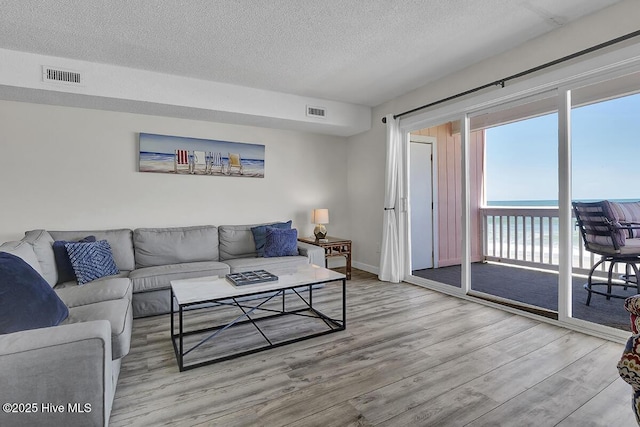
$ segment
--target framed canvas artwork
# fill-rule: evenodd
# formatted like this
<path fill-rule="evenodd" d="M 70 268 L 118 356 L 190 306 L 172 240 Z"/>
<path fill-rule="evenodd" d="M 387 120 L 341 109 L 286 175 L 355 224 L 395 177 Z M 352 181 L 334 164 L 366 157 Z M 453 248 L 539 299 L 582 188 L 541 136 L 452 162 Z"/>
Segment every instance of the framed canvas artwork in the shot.
<path fill-rule="evenodd" d="M 180 174 L 230 176 L 263 178 L 265 165 L 265 145 L 256 144 L 163 135 L 144 133 L 139 133 L 139 172 L 146 172 Z"/>

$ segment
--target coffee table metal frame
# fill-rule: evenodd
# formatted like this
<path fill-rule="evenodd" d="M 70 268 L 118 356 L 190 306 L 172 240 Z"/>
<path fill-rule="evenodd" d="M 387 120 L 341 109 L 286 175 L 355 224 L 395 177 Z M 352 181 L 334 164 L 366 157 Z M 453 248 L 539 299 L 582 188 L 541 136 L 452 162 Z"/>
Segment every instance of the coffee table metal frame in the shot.
<path fill-rule="evenodd" d="M 346 330 L 346 275 L 344 277 L 304 284 L 288 285 L 277 289 L 267 290 L 251 291 L 251 285 L 238 289 L 239 293 L 232 297 L 210 299 L 194 302 L 179 304 L 176 312 L 173 304 L 175 297 L 173 286 L 171 288 L 171 337 L 180 372 L 203 366 L 251 354 L 336 332 Z M 215 338 L 224 331 L 236 325 L 241 325 L 251 323 L 268 343 L 263 346 L 187 365 L 183 364 L 185 356 L 206 342 Z M 289 315 L 322 319 L 327 326 L 327 330 L 306 335 L 278 342 L 271 341 L 257 323 L 268 319 Z M 204 304 L 216 304 L 195 308 L 195 310 L 213 309 L 217 306 L 236 306 L 243 312 L 230 322 L 201 329 L 184 331 L 184 311 L 194 311 L 188 307 Z M 335 319 L 327 316 L 313 307 L 313 296 L 314 286 L 337 281 L 342 281 L 342 319 Z M 290 296 L 297 297 L 305 303 L 306 307 L 288 311 L 286 307 L 286 299 L 287 291 L 291 291 Z M 184 337 L 189 335 L 200 334 L 206 332 L 213 332 L 189 348 L 185 349 Z M 280 310 L 261 307 L 278 296 L 282 296 L 282 306 Z M 255 319 L 250 315 L 258 310 L 272 312 L 273 314 Z M 268 293 L 268 296 L 261 296 L 254 299 L 240 301 L 237 299 Z M 303 297 L 298 290 L 308 287 L 308 300 Z M 178 313 L 178 332 L 175 331 L 174 315 Z M 249 305 L 254 302 L 258 305 Z"/>

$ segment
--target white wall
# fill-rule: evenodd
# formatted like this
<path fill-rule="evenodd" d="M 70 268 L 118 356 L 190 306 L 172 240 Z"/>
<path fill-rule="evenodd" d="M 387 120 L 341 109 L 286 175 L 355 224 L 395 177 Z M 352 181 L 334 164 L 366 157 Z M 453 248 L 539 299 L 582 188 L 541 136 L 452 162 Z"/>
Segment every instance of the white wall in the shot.
<path fill-rule="evenodd" d="M 381 118 L 390 113 L 396 114 L 508 76 L 638 30 L 637 24 L 640 13 L 640 0 L 626 0 L 524 44 L 517 48 L 489 59 L 374 108 L 372 115 L 372 128 L 368 131 L 348 138 L 348 162 L 349 214 L 352 222 L 349 236 L 353 239 L 354 266 L 376 273 L 379 265 L 384 195 L 385 140 L 386 136 L 385 126 L 381 122 Z"/>
<path fill-rule="evenodd" d="M 331 224 L 327 225 L 333 235 L 349 235 L 346 182 L 347 152 L 346 138 L 291 131 L 143 115 L 5 101 L 0 101 L 0 242 L 21 238 L 25 230 L 40 228 L 66 230 L 198 225 L 203 224 L 243 224 L 292 219 L 300 235 L 311 235 L 310 210 L 315 207 L 329 207 Z M 137 172 L 139 132 L 265 144 L 265 179 L 252 178 L 178 175 Z"/>

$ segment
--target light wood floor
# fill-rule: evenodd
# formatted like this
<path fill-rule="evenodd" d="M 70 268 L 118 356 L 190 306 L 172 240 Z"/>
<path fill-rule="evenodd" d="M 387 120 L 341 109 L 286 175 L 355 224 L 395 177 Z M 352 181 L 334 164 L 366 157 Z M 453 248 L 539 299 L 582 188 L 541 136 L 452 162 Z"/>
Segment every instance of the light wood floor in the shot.
<path fill-rule="evenodd" d="M 617 376 L 616 365 L 622 350 L 620 345 L 407 284 L 383 283 L 371 274 L 356 270 L 348 283 L 347 330 L 294 344 L 179 373 L 169 336 L 169 315 L 134 320 L 132 350 L 124 359 L 111 418 L 111 426 L 205 425 L 220 426 L 448 426 L 636 426 L 630 405 L 631 388 Z M 324 300 L 314 294 L 314 299 L 339 308 L 335 292 L 327 288 Z M 301 324 L 288 321 L 280 331 L 297 331 Z M 250 340 L 248 331 L 238 331 L 236 343 Z"/>

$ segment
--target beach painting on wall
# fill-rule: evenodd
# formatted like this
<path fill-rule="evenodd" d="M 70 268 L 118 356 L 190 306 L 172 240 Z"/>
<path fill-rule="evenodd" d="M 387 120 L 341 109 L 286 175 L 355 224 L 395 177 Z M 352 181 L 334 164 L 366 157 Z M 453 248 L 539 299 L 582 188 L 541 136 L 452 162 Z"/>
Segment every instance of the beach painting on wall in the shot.
<path fill-rule="evenodd" d="M 139 172 L 148 172 L 199 175 L 235 176 L 242 177 L 264 178 L 264 169 L 265 145 L 195 138 L 139 133 Z"/>

